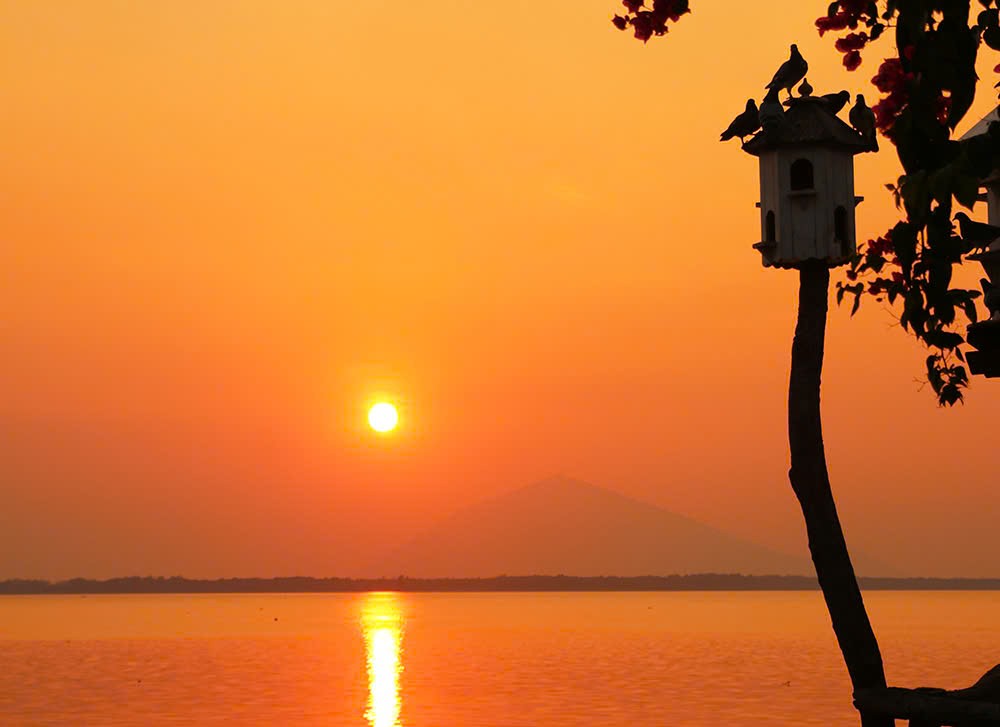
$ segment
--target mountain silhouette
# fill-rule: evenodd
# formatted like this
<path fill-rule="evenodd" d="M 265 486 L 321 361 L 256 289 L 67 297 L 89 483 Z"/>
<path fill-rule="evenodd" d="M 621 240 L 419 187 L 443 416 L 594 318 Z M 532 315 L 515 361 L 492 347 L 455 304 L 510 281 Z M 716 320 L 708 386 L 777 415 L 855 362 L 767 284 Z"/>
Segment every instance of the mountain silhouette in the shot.
<path fill-rule="evenodd" d="M 812 574 L 812 566 L 805 554 L 799 557 L 769 549 L 661 508 L 583 482 L 565 478 L 551 478 L 458 511 L 389 556 L 376 567 L 379 574 L 415 577 L 485 577 L 507 575 L 639 576 L 700 573 L 779 574 Z"/>

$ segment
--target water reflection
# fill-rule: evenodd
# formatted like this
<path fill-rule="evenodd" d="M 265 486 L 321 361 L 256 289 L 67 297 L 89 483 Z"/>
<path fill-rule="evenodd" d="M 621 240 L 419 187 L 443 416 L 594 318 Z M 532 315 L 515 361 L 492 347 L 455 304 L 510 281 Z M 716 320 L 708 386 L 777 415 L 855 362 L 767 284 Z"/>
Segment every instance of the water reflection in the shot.
<path fill-rule="evenodd" d="M 362 625 L 366 648 L 366 655 L 369 689 L 369 697 L 365 717 L 371 727 L 399 727 L 401 708 L 400 684 L 403 625 L 401 606 L 396 595 L 389 593 L 372 593 L 367 597 L 362 610 Z"/>

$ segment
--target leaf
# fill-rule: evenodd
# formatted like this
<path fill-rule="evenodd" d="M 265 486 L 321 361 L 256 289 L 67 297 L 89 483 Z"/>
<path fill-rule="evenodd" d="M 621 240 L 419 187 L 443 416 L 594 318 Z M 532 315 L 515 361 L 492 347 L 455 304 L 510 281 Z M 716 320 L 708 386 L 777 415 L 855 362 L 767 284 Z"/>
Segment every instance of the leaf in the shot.
<path fill-rule="evenodd" d="M 901 187 L 901 195 L 909 218 L 918 218 L 929 205 L 931 195 L 927 172 L 923 169 L 907 176 Z"/>
<path fill-rule="evenodd" d="M 968 319 L 973 323 L 978 322 L 978 310 L 973 300 L 966 300 L 961 305 Z"/>
<path fill-rule="evenodd" d="M 942 387 L 939 393 L 939 401 L 942 405 L 953 406 L 957 403 L 961 402 L 963 398 L 958 385 L 952 383 L 948 383 Z"/>
<path fill-rule="evenodd" d="M 955 198 L 960 204 L 968 209 L 972 210 L 979 197 L 979 181 L 971 175 L 959 173 L 954 177 L 953 190 Z"/>
<path fill-rule="evenodd" d="M 961 334 L 940 330 L 934 331 L 927 331 L 924 336 L 925 341 L 931 346 L 945 350 L 951 350 L 965 342 L 963 336 L 959 335 Z"/>
<path fill-rule="evenodd" d="M 928 381 L 933 389 L 939 396 L 944 383 L 943 378 L 938 365 L 939 355 L 934 354 L 928 357 L 926 363 Z"/>
<path fill-rule="evenodd" d="M 928 177 L 928 190 L 932 198 L 940 204 L 946 204 L 952 195 L 952 191 L 955 175 L 953 166 L 949 165 L 934 172 Z"/>
<path fill-rule="evenodd" d="M 916 258 L 917 236 L 916 230 L 913 225 L 905 222 L 899 222 L 893 227 L 891 235 L 895 252 L 900 263 L 904 270 L 909 269 L 912 265 Z"/>
<path fill-rule="evenodd" d="M 982 36 L 982 40 L 993 50 L 1000 50 L 1000 27 L 995 26 L 986 28 Z"/>

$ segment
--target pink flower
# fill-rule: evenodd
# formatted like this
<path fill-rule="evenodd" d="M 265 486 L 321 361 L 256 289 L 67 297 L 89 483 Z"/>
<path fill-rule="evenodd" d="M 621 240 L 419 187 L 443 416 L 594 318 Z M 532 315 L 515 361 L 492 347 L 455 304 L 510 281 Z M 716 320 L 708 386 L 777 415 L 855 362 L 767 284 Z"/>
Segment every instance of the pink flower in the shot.
<path fill-rule="evenodd" d="M 855 50 L 851 50 L 844 55 L 843 62 L 848 71 L 854 71 L 862 64 L 862 57 L 859 51 Z"/>
<path fill-rule="evenodd" d="M 868 41 L 867 33 L 851 33 L 839 39 L 835 42 L 835 48 L 842 53 L 847 53 L 850 51 L 856 51 L 864 48 Z"/>

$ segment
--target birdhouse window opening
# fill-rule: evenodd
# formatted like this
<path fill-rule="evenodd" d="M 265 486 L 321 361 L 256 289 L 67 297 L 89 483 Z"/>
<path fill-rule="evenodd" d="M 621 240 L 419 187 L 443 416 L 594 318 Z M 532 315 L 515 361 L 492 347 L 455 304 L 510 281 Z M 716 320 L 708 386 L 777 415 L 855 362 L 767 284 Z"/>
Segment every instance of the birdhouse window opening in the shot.
<path fill-rule="evenodd" d="M 814 171 L 812 163 L 807 159 L 798 159 L 791 165 L 790 174 L 790 185 L 792 191 L 812 190 L 814 187 Z"/>
<path fill-rule="evenodd" d="M 846 208 L 842 206 L 837 206 L 834 211 L 834 242 L 840 244 L 842 253 L 845 257 L 851 255 L 854 251 L 852 248 L 852 242 L 849 238 L 848 223 L 848 214 Z"/>
<path fill-rule="evenodd" d="M 848 243 L 848 224 L 847 210 L 842 206 L 837 206 L 834 212 L 834 231 L 835 239 L 846 247 Z"/>
<path fill-rule="evenodd" d="M 765 242 L 776 242 L 776 222 L 775 213 L 772 211 L 768 211 L 766 215 L 765 230 Z"/>

